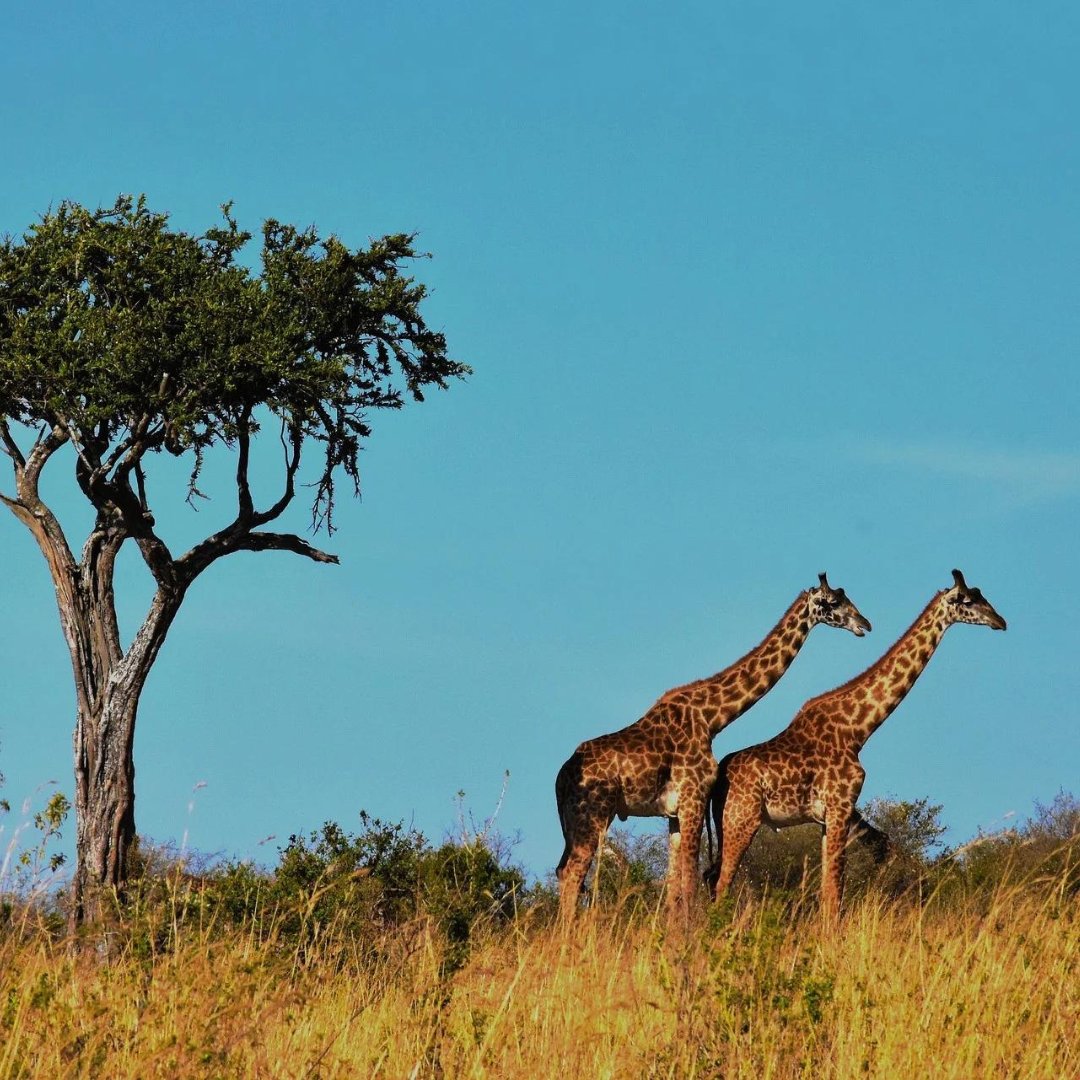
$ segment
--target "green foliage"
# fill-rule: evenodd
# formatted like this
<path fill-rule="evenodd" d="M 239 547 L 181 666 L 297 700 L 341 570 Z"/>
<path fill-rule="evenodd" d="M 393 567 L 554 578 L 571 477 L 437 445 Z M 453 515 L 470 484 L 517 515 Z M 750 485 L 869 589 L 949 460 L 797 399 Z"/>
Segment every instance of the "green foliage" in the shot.
<path fill-rule="evenodd" d="M 639 834 L 613 828 L 608 833 L 587 886 L 587 893 L 601 904 L 622 906 L 631 909 L 641 906 L 654 909 L 659 903 L 667 870 L 668 837 L 666 833 L 654 832 Z"/>
<path fill-rule="evenodd" d="M 719 1043 L 742 1041 L 745 1036 L 745 1014 L 756 1005 L 773 1013 L 784 1024 L 813 1029 L 826 1020 L 833 1004 L 836 979 L 833 972 L 822 966 L 821 952 L 806 944 L 793 955 L 786 955 L 782 944 L 790 937 L 791 913 L 787 905 L 775 896 L 765 896 L 751 922 L 734 919 L 734 903 L 727 897 L 711 910 L 704 939 L 715 999 L 711 1006 L 718 1018 L 714 1036 Z"/>
<path fill-rule="evenodd" d="M 1080 892 L 1080 799 L 1062 789 L 1049 804 L 1036 801 L 1034 814 L 1021 826 L 986 835 L 981 834 L 941 860 L 941 888 L 946 891 L 973 889 L 989 895 L 1001 885 L 1041 881 L 1053 882 L 1064 894 L 1075 895 Z"/>
<path fill-rule="evenodd" d="M 940 820 L 942 805 L 931 805 L 926 797 L 912 801 L 875 798 L 868 801 L 862 809 L 863 817 L 888 836 L 892 855 L 924 862 L 930 861 L 942 847 L 941 838 L 948 829 Z"/>
<path fill-rule="evenodd" d="M 46 889 L 51 883 L 52 875 L 63 866 L 66 860 L 63 853 L 49 851 L 50 847 L 62 838 L 61 829 L 71 809 L 71 804 L 62 792 L 54 792 L 42 809 L 33 815 L 32 822 L 39 836 L 34 845 L 21 851 L 16 859 L 15 892 L 27 894 Z"/>
<path fill-rule="evenodd" d="M 734 884 L 749 886 L 756 894 L 794 891 L 806 881 L 813 881 L 820 868 L 821 846 L 821 828 L 812 824 L 792 827 L 776 831 L 766 828 L 759 829 L 741 861 Z"/>
<path fill-rule="evenodd" d="M 362 812 L 363 832 L 352 836 L 331 821 L 307 836 L 293 835 L 281 853 L 268 898 L 283 917 L 282 928 L 290 935 L 311 933 L 335 920 L 342 920 L 360 934 L 374 927 L 398 924 L 415 915 L 420 864 L 427 845 L 421 834 L 400 824 L 387 824 Z"/>
<path fill-rule="evenodd" d="M 484 842 L 429 844 L 422 834 L 399 823 L 387 823 L 361 812 L 362 831 L 352 835 L 331 821 L 311 833 L 291 835 L 273 870 L 261 870 L 250 863 L 227 860 L 216 864 L 143 843 L 139 847 L 139 870 L 124 903 L 135 946 L 148 956 L 169 947 L 180 924 L 193 921 L 220 928 L 243 927 L 305 953 L 327 938 L 372 943 L 386 932 L 422 918 L 432 920 L 447 940 L 449 961 L 456 965 L 466 957 L 474 928 L 481 923 L 504 923 L 512 918 L 525 886 L 521 872 L 509 866 Z"/>
<path fill-rule="evenodd" d="M 418 862 L 417 895 L 419 906 L 438 921 L 452 946 L 452 959 L 462 959 L 474 925 L 481 920 L 499 923 L 511 920 L 525 888 L 524 876 L 516 869 L 503 865 L 493 851 L 482 841 L 473 840 L 465 843 L 445 842 L 438 849 L 426 851 Z"/>
<path fill-rule="evenodd" d="M 306 438 L 321 444 L 323 462 L 312 511 L 316 521 L 331 524 L 335 475 L 340 468 L 358 486 L 357 453 L 369 429 L 366 413 L 373 408 L 399 408 L 407 397 L 422 401 L 424 388 L 468 373 L 468 367 L 447 358 L 444 335 L 428 328 L 418 309 L 427 289 L 401 272 L 401 263 L 420 257 L 409 234 L 388 235 L 355 252 L 333 237 L 270 220 L 263 226 L 259 273 L 247 268 L 241 257 L 252 234 L 241 230 L 225 204 L 223 224 L 197 236 L 170 228 L 168 214 L 149 210 L 144 197 L 120 196 L 111 208 L 90 210 L 70 201 L 47 213 L 22 236 L 0 240 L 0 418 L 31 426 L 61 426 L 92 462 L 120 463 L 126 453 L 191 453 L 193 491 L 206 449 L 218 443 L 232 446 L 258 431 L 260 409 L 280 423 L 283 440 L 296 447 Z"/>
<path fill-rule="evenodd" d="M 325 564 L 338 561 L 294 533 L 268 531 L 307 486 L 313 529 L 333 530 L 336 485 L 343 474 L 359 494 L 358 456 L 374 409 L 396 409 L 470 370 L 447 356 L 444 336 L 428 327 L 419 309 L 428 292 L 402 269 L 420 256 L 408 234 L 388 235 L 354 251 L 332 236 L 270 220 L 264 223 L 258 271 L 243 259 L 251 234 L 241 230 L 225 204 L 222 224 L 196 236 L 170 227 L 168 215 L 148 209 L 145 199 L 120 196 L 112 207 L 92 210 L 68 201 L 47 213 L 22 236 L 0 239 L 0 450 L 10 461 L 13 490 L 0 492 L 0 501 L 34 536 L 49 567 L 73 664 L 80 710 L 75 758 L 82 791 L 71 917 L 95 911 L 104 889 L 124 885 L 134 833 L 134 794 L 116 778 L 131 767 L 132 728 L 144 683 L 192 582 L 217 559 L 241 551 L 287 550 Z M 196 496 L 205 453 L 220 445 L 235 452 L 236 517 L 177 558 L 157 530 L 146 463 L 162 451 L 189 459 L 188 499 Z M 132 540 L 158 586 L 146 618 L 125 649 L 116 612 L 114 580 L 118 555 Z M 78 489 L 95 510 L 93 528 L 81 546 L 72 545 L 41 493 L 42 471 L 54 458 L 72 463 Z M 266 423 L 281 442 L 280 485 L 258 484 L 275 495 L 256 506 L 250 474 L 253 441 Z M 127 805 L 112 809 L 117 794 Z"/>

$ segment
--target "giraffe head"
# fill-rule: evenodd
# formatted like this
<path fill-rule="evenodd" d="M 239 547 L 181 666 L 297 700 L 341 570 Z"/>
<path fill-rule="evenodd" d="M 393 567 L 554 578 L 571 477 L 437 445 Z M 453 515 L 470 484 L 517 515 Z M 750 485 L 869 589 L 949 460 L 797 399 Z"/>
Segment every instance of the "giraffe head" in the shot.
<path fill-rule="evenodd" d="M 948 622 L 962 622 L 988 626 L 996 630 L 1006 630 L 1006 622 L 986 599 L 978 588 L 972 588 L 967 585 L 961 572 L 955 568 L 952 572 L 955 585 L 942 594 L 942 603 Z"/>
<path fill-rule="evenodd" d="M 848 630 L 860 637 L 872 629 L 870 622 L 863 616 L 849 599 L 842 588 L 836 589 L 832 588 L 827 581 L 826 575 L 823 571 L 819 576 L 819 586 L 809 590 L 807 594 L 809 616 L 811 625 L 821 623 Z"/>

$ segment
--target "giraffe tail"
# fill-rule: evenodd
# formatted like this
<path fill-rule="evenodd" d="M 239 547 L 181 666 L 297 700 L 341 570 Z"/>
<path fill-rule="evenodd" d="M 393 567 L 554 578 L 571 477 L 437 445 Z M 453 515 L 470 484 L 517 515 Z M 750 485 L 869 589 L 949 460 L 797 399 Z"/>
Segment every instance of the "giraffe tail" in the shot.
<path fill-rule="evenodd" d="M 570 812 L 571 794 L 576 788 L 580 786 L 582 766 L 582 755 L 576 751 L 560 768 L 556 777 L 555 788 L 557 810 L 564 839 L 569 841 L 570 833 L 570 824 L 568 817 Z"/>
<path fill-rule="evenodd" d="M 703 876 L 711 892 L 715 892 L 716 883 L 718 879 L 723 847 L 722 822 L 724 805 L 727 797 L 729 786 L 727 767 L 734 753 L 730 753 L 718 762 L 716 777 L 710 794 L 709 805 L 706 814 L 706 826 L 709 856 L 709 867 Z M 713 826 L 715 826 L 716 846 L 715 858 L 713 852 Z"/>

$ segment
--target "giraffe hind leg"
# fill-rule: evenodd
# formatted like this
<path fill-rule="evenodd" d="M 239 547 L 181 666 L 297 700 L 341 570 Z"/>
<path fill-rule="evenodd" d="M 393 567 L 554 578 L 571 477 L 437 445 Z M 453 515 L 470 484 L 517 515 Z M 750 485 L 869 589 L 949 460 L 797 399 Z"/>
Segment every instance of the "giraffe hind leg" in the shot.
<path fill-rule="evenodd" d="M 575 754 L 561 768 L 556 781 L 556 799 L 564 840 L 564 850 L 556 871 L 559 884 L 559 902 L 560 920 L 571 921 L 578 910 L 585 879 L 592 864 L 602 837 L 614 818 L 618 792 L 586 788 L 581 781 L 581 762 L 579 754 Z"/>
<path fill-rule="evenodd" d="M 728 792 L 722 815 L 722 824 L 718 829 L 718 846 L 720 850 L 719 869 L 716 880 L 714 898 L 718 899 L 729 889 L 741 860 L 753 839 L 762 821 L 761 799 L 757 791 L 743 795 L 733 790 Z"/>
<path fill-rule="evenodd" d="M 559 882 L 559 904 L 560 918 L 565 921 L 572 920 L 577 911 L 584 886 L 585 878 L 592 863 L 599 843 L 599 833 L 590 838 L 584 837 L 577 843 L 568 841 L 562 860 L 556 872 Z"/>

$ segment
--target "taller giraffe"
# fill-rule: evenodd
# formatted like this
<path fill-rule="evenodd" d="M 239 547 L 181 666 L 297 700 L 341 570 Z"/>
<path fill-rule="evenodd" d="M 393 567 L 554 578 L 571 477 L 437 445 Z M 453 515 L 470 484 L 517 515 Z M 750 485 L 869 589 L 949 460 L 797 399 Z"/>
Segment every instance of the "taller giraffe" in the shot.
<path fill-rule="evenodd" d="M 769 635 L 739 661 L 715 675 L 669 690 L 635 723 L 621 730 L 583 742 L 559 770 L 556 781 L 556 800 L 566 847 L 558 866 L 561 917 L 568 920 L 576 910 L 581 887 L 602 836 L 615 816 L 664 816 L 669 822 L 668 916 L 687 909 L 698 882 L 697 870 L 701 831 L 717 764 L 710 749 L 715 736 L 768 692 L 791 664 L 815 624 L 824 623 L 861 636 L 872 628 L 841 589 L 832 589 L 822 572 L 817 587 L 801 592 Z"/>
<path fill-rule="evenodd" d="M 720 763 L 710 805 L 720 844 L 717 898 L 729 887 L 741 859 L 761 823 L 776 828 L 812 822 L 822 824 L 822 902 L 826 915 L 837 915 L 842 897 L 844 863 L 848 839 L 866 833 L 880 847 L 884 837 L 863 820 L 855 808 L 865 776 L 858 754 L 871 735 L 898 706 L 924 669 L 949 625 L 962 621 L 1005 631 L 1006 622 L 976 588 L 968 588 L 960 571 L 953 569 L 954 587 L 937 593 L 906 633 L 870 668 L 841 687 L 807 701 L 784 731 L 765 742 L 726 756 Z"/>

